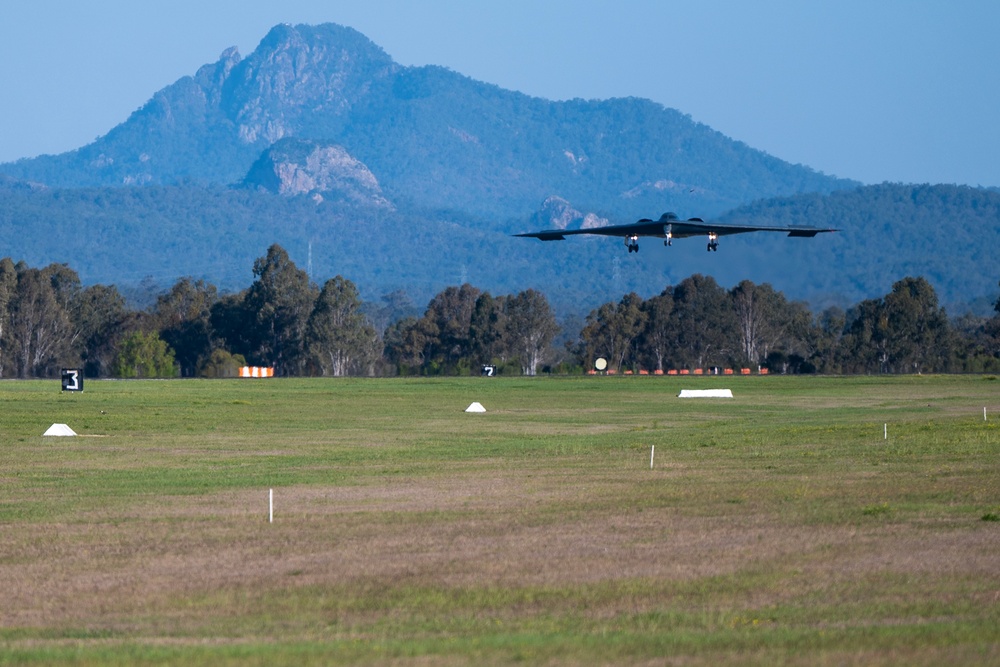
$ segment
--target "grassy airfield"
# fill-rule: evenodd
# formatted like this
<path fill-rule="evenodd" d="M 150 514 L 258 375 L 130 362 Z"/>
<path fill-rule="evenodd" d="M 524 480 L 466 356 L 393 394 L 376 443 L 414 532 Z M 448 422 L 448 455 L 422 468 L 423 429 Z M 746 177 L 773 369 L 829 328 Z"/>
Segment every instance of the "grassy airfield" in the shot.
<path fill-rule="evenodd" d="M 881 665 L 1000 664 L 1000 381 L 994 377 L 500 378 L 88 382 L 82 394 L 61 393 L 58 382 L 0 382 L 0 664 L 488 664 Z M 677 399 L 679 388 L 732 388 L 736 399 Z M 69 424 L 81 437 L 40 437 L 53 422 Z M 473 400 L 486 406 L 486 414 L 463 413 Z M 274 488 L 274 522 L 268 523 L 268 490 Z"/>

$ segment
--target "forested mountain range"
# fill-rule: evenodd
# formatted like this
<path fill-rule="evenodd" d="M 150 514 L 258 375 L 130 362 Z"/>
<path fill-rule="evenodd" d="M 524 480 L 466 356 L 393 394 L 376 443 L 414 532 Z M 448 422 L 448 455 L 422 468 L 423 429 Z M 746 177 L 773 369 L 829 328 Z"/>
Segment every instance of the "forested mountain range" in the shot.
<path fill-rule="evenodd" d="M 468 282 L 496 294 L 534 288 L 545 293 L 558 312 L 582 312 L 632 291 L 647 298 L 695 273 L 711 275 L 726 287 L 745 279 L 771 284 L 794 299 L 808 299 L 816 306 L 849 304 L 887 291 L 896 280 L 912 274 L 926 277 L 950 312 L 957 314 L 978 299 L 977 313 L 987 313 L 996 299 L 1000 250 L 1000 193 L 960 186 L 879 185 L 862 187 L 829 195 L 805 195 L 757 202 L 731 211 L 719 220 L 737 223 L 810 224 L 842 230 L 808 240 L 761 233 L 722 238 L 718 253 L 707 253 L 701 239 L 681 239 L 668 249 L 655 239 L 642 239 L 640 254 L 626 253 L 620 239 L 581 237 L 550 243 L 508 236 L 540 221 L 522 221 L 487 229 L 453 213 L 358 208 L 341 201 L 316 202 L 307 196 L 286 198 L 255 190 L 182 186 L 63 189 L 30 187 L 10 181 L 0 184 L 0 229 L 8 255 L 36 266 L 56 261 L 68 263 L 87 282 L 133 286 L 148 277 L 165 289 L 179 276 L 193 276 L 234 292 L 250 284 L 252 263 L 271 243 L 279 243 L 319 283 L 339 273 L 356 283 L 367 301 L 402 288 L 419 304 L 445 287 Z"/>
<path fill-rule="evenodd" d="M 250 284 L 252 260 L 276 242 L 319 283 L 339 273 L 356 283 L 367 300 L 403 288 L 420 304 L 446 286 L 467 283 L 501 294 L 533 287 L 545 293 L 557 310 L 582 312 L 632 291 L 649 297 L 695 273 L 711 275 L 727 287 L 744 279 L 770 283 L 793 299 L 845 305 L 884 292 L 904 275 L 926 276 L 950 311 L 978 300 L 981 309 L 994 301 L 1000 261 L 1000 193 L 967 187 L 888 184 L 868 187 L 789 164 L 723 135 L 679 112 L 643 99 L 549 101 L 505 90 L 439 67 L 402 67 L 360 33 L 339 25 L 275 27 L 248 58 L 228 49 L 218 61 L 170 85 L 108 134 L 75 151 L 0 165 L 0 228 L 8 256 L 36 265 L 65 261 L 88 283 L 133 285 L 148 277 L 165 289 L 181 276 L 193 276 L 235 292 Z M 682 216 L 761 224 L 806 224 L 843 230 L 811 240 L 759 234 L 724 238 L 718 253 L 707 254 L 698 238 L 679 241 L 669 248 L 647 238 L 639 255 L 626 254 L 620 240 L 582 238 L 552 244 L 511 237 L 512 232 L 598 220 L 622 224 L 671 210 Z"/>

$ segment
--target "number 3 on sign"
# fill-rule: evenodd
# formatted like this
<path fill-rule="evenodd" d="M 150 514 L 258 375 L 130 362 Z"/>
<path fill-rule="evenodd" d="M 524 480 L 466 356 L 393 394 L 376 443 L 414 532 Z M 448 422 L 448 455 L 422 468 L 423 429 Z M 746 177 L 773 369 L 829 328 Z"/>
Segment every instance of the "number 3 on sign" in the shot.
<path fill-rule="evenodd" d="M 83 391 L 83 384 L 82 371 L 79 369 L 62 369 L 61 373 L 62 385 L 62 391 Z"/>

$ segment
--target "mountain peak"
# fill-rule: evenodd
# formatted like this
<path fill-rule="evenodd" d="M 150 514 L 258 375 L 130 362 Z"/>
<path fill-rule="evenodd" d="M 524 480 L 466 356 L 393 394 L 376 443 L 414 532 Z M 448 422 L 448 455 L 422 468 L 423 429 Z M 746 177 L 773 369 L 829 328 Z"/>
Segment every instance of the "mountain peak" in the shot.
<path fill-rule="evenodd" d="M 640 98 L 554 102 L 503 89 L 437 66 L 403 67 L 357 30 L 336 24 L 284 25 L 272 27 L 252 53 L 243 58 L 234 47 L 223 52 L 218 60 L 160 90 L 125 122 L 91 144 L 71 152 L 3 165 L 0 170 L 19 179 L 66 186 L 191 183 L 230 184 L 242 180 L 263 152 L 281 139 L 294 138 L 339 146 L 376 176 L 390 201 L 423 207 L 479 211 L 491 217 L 523 218 L 546 196 L 556 194 L 582 209 L 629 218 L 675 207 L 708 216 L 747 201 L 798 192 L 822 192 L 853 185 L 774 158 L 730 139 L 676 111 Z M 586 225 L 588 221 L 559 215 L 556 223 Z"/>
<path fill-rule="evenodd" d="M 270 144 L 284 137 L 296 134 L 296 128 L 307 127 L 319 116 L 328 125 L 332 119 L 345 118 L 354 106 L 368 94 L 373 81 L 391 74 L 397 66 L 384 51 L 355 30 L 334 24 L 316 26 L 283 24 L 273 27 L 252 54 L 240 62 L 228 79 L 224 97 L 229 117 L 237 123 L 240 140 L 247 144 Z"/>

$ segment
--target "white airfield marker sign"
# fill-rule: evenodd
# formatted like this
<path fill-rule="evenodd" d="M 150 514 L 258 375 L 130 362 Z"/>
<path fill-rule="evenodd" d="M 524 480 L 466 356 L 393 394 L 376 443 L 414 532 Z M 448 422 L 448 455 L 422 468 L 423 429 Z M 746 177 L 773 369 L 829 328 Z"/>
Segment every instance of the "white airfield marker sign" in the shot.
<path fill-rule="evenodd" d="M 734 398 L 731 389 L 716 389 L 694 390 L 683 389 L 678 395 L 679 398 Z"/>
<path fill-rule="evenodd" d="M 72 430 L 68 425 L 65 424 L 53 423 L 42 436 L 77 436 L 77 433 Z"/>

